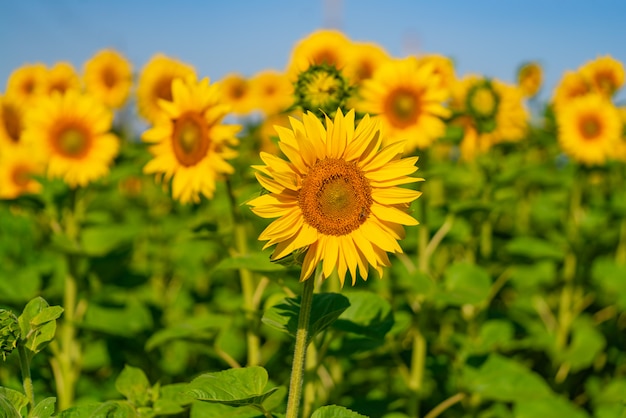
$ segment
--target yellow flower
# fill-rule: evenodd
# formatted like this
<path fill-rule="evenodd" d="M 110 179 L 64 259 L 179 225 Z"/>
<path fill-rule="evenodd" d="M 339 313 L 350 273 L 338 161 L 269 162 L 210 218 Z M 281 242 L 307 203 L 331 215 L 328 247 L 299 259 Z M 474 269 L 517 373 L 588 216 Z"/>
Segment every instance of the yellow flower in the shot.
<path fill-rule="evenodd" d="M 439 76 L 434 74 L 432 65 L 418 65 L 418 61 L 414 56 L 400 60 L 393 60 L 382 65 L 371 79 L 365 81 L 362 86 L 361 93 L 362 100 L 358 109 L 366 113 L 377 115 L 381 120 L 383 130 L 388 137 L 388 142 L 394 142 L 400 140 L 407 140 L 406 151 L 410 152 L 416 148 L 424 149 L 445 133 L 445 124 L 441 118 L 449 116 L 449 111 L 442 105 L 448 96 L 448 92 L 441 87 Z"/>
<path fill-rule="evenodd" d="M 310 65 L 317 64 L 325 64 L 333 66 L 338 69 L 342 70 L 347 64 L 347 54 L 351 47 L 351 41 L 343 34 L 337 30 L 323 29 L 312 33 L 305 38 L 300 40 L 293 48 L 288 66 L 287 73 L 291 80 L 295 80 L 301 72 L 305 71 Z"/>
<path fill-rule="evenodd" d="M 33 157 L 31 150 L 21 145 L 6 151 L 0 157 L 0 199 L 14 199 L 25 194 L 35 194 L 40 192 L 41 188 L 41 184 L 32 178 L 32 175 L 38 175 L 43 173 L 44 167 L 42 161 Z"/>
<path fill-rule="evenodd" d="M 447 91 L 451 90 L 456 80 L 455 70 L 453 61 L 449 58 L 445 56 L 436 54 L 429 55 L 425 55 L 418 57 L 418 66 L 430 66 L 431 70 L 439 79 L 439 87 Z"/>
<path fill-rule="evenodd" d="M 15 146 L 21 142 L 21 138 L 24 126 L 24 107 L 19 105 L 17 99 L 14 99 L 15 96 L 0 96 L 0 156 L 6 148 Z"/>
<path fill-rule="evenodd" d="M 579 71 L 588 80 L 593 90 L 608 98 L 612 97 L 623 85 L 625 77 L 625 72 L 623 64 L 610 56 L 606 56 L 598 58 L 583 65 Z"/>
<path fill-rule="evenodd" d="M 307 70 L 299 74 L 295 87 L 295 107 L 305 111 L 311 111 L 321 117 L 325 115 L 333 117 L 337 108 L 345 108 L 352 97 L 353 88 L 342 74 L 342 72 L 333 66 L 325 64 L 316 64 L 308 67 Z"/>
<path fill-rule="evenodd" d="M 132 67 L 129 61 L 119 53 L 113 50 L 106 49 L 99 52 L 84 64 L 84 75 L 85 89 L 95 97 L 102 101 L 107 106 L 114 109 L 122 107 L 128 98 L 132 84 Z"/>
<path fill-rule="evenodd" d="M 534 97 L 539 91 L 543 81 L 543 74 L 542 67 L 536 62 L 529 62 L 520 66 L 517 72 L 517 84 L 525 97 Z"/>
<path fill-rule="evenodd" d="M 90 96 L 71 89 L 63 95 L 57 93 L 40 98 L 33 109 L 26 114 L 25 129 L 23 135 L 23 141 L 42 153 L 47 163 L 47 173 L 50 178 L 61 177 L 70 187 L 83 186 L 108 174 L 110 166 L 119 149 L 119 140 L 110 130 L 113 117 L 112 112 L 96 99 Z"/>
<path fill-rule="evenodd" d="M 43 64 L 38 63 L 34 64 L 25 65 L 13 71 L 8 78 L 6 90 L 6 95 L 13 97 L 20 103 L 29 104 L 33 98 L 43 91 L 47 69 Z"/>
<path fill-rule="evenodd" d="M 302 122 L 291 117 L 291 128 L 277 127 L 280 148 L 288 160 L 266 153 L 260 153 L 265 165 L 255 166 L 259 183 L 270 192 L 247 202 L 255 214 L 264 218 L 277 218 L 261 234 L 259 239 L 268 241 L 264 248 L 277 245 L 270 259 L 277 260 L 299 250 L 305 250 L 300 280 L 307 280 L 321 261 L 324 278 L 336 270 L 342 286 L 348 269 L 355 284 L 357 266 L 362 279 L 367 280 L 370 265 L 382 275 L 382 267 L 391 265 L 386 252 L 397 253 L 403 252 L 397 241 L 405 236 L 403 225 L 417 225 L 417 221 L 407 213 L 408 204 L 420 196 L 420 192 L 397 186 L 424 180 L 408 176 L 416 171 L 417 157 L 401 158 L 405 142 L 395 142 L 381 149 L 382 140 L 379 123 L 366 115 L 355 128 L 355 113 L 353 109 L 344 116 L 338 108 L 334 121 L 327 117 L 325 127 L 311 111 L 304 115 Z"/>
<path fill-rule="evenodd" d="M 351 80 L 353 84 L 359 84 L 366 80 L 371 78 L 379 66 L 391 58 L 388 54 L 380 45 L 374 43 L 356 42 L 351 45 L 347 50 L 346 65 L 345 63 L 344 74 Z"/>
<path fill-rule="evenodd" d="M 290 107 L 293 103 L 294 99 L 294 92 L 293 85 L 286 76 L 286 75 L 277 71 L 270 70 L 266 70 L 256 74 L 250 81 L 253 99 L 255 103 L 255 107 L 259 109 L 266 115 L 273 115 L 283 111 Z"/>
<path fill-rule="evenodd" d="M 552 101 L 556 112 L 558 108 L 572 100 L 572 99 L 586 95 L 591 92 L 591 87 L 586 77 L 579 72 L 570 71 L 566 71 L 554 91 Z"/>
<path fill-rule="evenodd" d="M 195 75 L 194 68 L 180 61 L 161 54 L 155 54 L 143 68 L 138 81 L 137 92 L 137 103 L 139 114 L 148 122 L 152 123 L 156 122 L 161 111 L 159 104 L 159 100 L 172 101 L 172 80 L 179 78 L 185 78 L 190 75 Z"/>
<path fill-rule="evenodd" d="M 604 164 L 606 160 L 613 157 L 622 132 L 622 125 L 618 111 L 612 103 L 598 94 L 590 94 L 573 100 L 558 109 L 556 116 L 558 131 L 558 140 L 561 147 L 572 159 L 587 165 Z"/>
<path fill-rule="evenodd" d="M 163 115 L 154 126 L 142 135 L 143 140 L 152 144 L 150 150 L 154 157 L 144 168 L 144 173 L 157 174 L 157 178 L 164 177 L 165 181 L 172 179 L 172 196 L 182 203 L 199 202 L 199 193 L 212 199 L 216 186 L 216 182 L 222 175 L 234 173 L 234 169 L 226 160 L 234 158 L 237 154 L 228 145 L 236 145 L 238 141 L 235 136 L 240 129 L 239 125 L 224 125 L 220 122 L 228 114 L 228 106 L 223 104 L 217 84 L 210 85 L 207 78 L 198 82 L 191 76 L 185 79 L 175 79 L 172 85 L 172 101 L 160 101 Z"/>
<path fill-rule="evenodd" d="M 229 73 L 221 80 L 216 84 L 220 86 L 224 102 L 230 106 L 231 112 L 237 115 L 245 115 L 251 112 L 254 108 L 256 104 L 254 98 L 251 82 L 248 79 L 241 75 L 236 73 Z"/>
<path fill-rule="evenodd" d="M 79 76 L 73 66 L 67 62 L 59 62 L 46 72 L 45 78 L 44 93 L 49 95 L 54 92 L 58 92 L 62 94 L 70 90 L 81 90 L 81 84 Z"/>
<path fill-rule="evenodd" d="M 263 152 L 277 155 L 279 151 L 276 141 L 278 136 L 276 129 L 276 126 L 281 126 L 286 127 L 290 126 L 289 119 L 293 115 L 286 113 L 279 113 L 270 115 L 264 119 L 260 126 L 258 131 L 259 139 L 259 145 L 258 149 Z"/>

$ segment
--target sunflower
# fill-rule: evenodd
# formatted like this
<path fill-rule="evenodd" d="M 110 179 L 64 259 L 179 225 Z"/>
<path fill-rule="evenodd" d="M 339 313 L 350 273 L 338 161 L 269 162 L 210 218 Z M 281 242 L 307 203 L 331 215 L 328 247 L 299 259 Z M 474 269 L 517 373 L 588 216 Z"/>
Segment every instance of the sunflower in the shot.
<path fill-rule="evenodd" d="M 341 70 L 346 66 L 348 57 L 352 42 L 342 33 L 336 30 L 327 29 L 323 29 L 314 32 L 297 42 L 292 51 L 289 63 L 287 67 L 287 74 L 291 80 L 295 80 L 301 72 L 305 71 L 310 65 L 317 64 L 327 64 Z"/>
<path fill-rule="evenodd" d="M 63 94 L 69 90 L 81 90 L 81 84 L 79 76 L 73 66 L 68 62 L 58 62 L 46 72 L 45 79 L 44 92 L 49 95 L 56 91 Z"/>
<path fill-rule="evenodd" d="M 595 91 L 608 98 L 612 97 L 615 93 L 618 90 L 623 86 L 625 77 L 625 72 L 623 64 L 610 56 L 604 56 L 589 62 L 582 66 L 579 71 L 589 82 L 592 87 Z"/>
<path fill-rule="evenodd" d="M 432 72 L 439 77 L 439 87 L 448 91 L 450 91 L 456 80 L 454 62 L 450 58 L 438 54 L 422 55 L 418 57 L 418 66 L 429 66 Z"/>
<path fill-rule="evenodd" d="M 366 113 L 378 115 L 382 122 L 382 127 L 388 136 L 387 141 L 407 140 L 407 151 L 426 148 L 436 139 L 445 133 L 445 122 L 440 118 L 449 116 L 449 111 L 442 105 L 448 96 L 448 92 L 442 87 L 438 75 L 434 73 L 432 65 L 420 65 L 415 57 L 410 57 L 400 60 L 392 60 L 382 65 L 370 80 L 365 80 L 360 91 L 362 99 L 358 109 Z"/>
<path fill-rule="evenodd" d="M 294 92 L 293 85 L 284 74 L 277 71 L 270 70 L 266 70 L 256 74 L 250 81 L 253 99 L 255 103 L 255 107 L 259 109 L 266 115 L 273 115 L 283 111 L 290 107 L 293 103 L 293 94 Z"/>
<path fill-rule="evenodd" d="M 559 107 L 575 98 L 586 95 L 592 91 L 591 86 L 587 78 L 579 72 L 575 71 L 566 71 L 556 87 L 553 94 L 552 101 L 555 111 L 558 111 Z"/>
<path fill-rule="evenodd" d="M 420 192 L 397 186 L 424 180 L 408 176 L 416 171 L 417 157 L 401 158 L 405 142 L 395 142 L 381 149 L 382 140 L 379 122 L 366 115 L 355 128 L 355 113 L 352 109 L 344 116 L 339 108 L 334 119 L 326 118 L 326 127 L 311 111 L 304 115 L 302 121 L 291 118 L 291 129 L 278 127 L 279 147 L 287 157 L 288 161 L 267 153 L 260 153 L 265 165 L 255 166 L 259 183 L 270 192 L 248 202 L 253 212 L 262 218 L 277 218 L 260 235 L 259 240 L 267 240 L 265 248 L 277 244 L 270 259 L 278 260 L 297 250 L 306 250 L 299 280 L 307 280 L 321 261 L 324 278 L 329 277 L 335 269 L 343 286 L 347 270 L 351 273 L 353 286 L 356 281 L 356 269 L 365 281 L 368 276 L 368 267 L 372 266 L 382 276 L 382 267 L 391 265 L 386 252 L 399 253 L 403 252 L 397 241 L 405 236 L 403 225 L 417 225 L 417 221 L 407 213 L 408 204 L 420 196 Z"/>
<path fill-rule="evenodd" d="M 295 96 L 294 107 L 306 111 L 311 111 L 319 116 L 328 115 L 333 117 L 336 109 L 348 106 L 349 101 L 353 96 L 353 88 L 349 83 L 347 78 L 343 76 L 342 72 L 333 66 L 326 64 L 315 64 L 308 67 L 306 71 L 300 73 L 295 84 Z"/>
<path fill-rule="evenodd" d="M 356 85 L 360 84 L 365 80 L 370 79 L 378 68 L 385 62 L 391 58 L 382 47 L 375 43 L 355 42 L 347 49 L 348 53 L 344 70 L 344 74 Z"/>
<path fill-rule="evenodd" d="M 108 174 L 110 165 L 119 150 L 119 140 L 115 135 L 109 132 L 113 117 L 112 112 L 99 101 L 93 97 L 71 89 L 63 95 L 58 94 L 42 97 L 26 116 L 23 141 L 42 153 L 46 159 L 48 177 L 61 177 L 70 187 L 85 186 L 90 182 Z"/>
<path fill-rule="evenodd" d="M 151 58 L 149 62 L 144 66 L 139 77 L 137 89 L 137 103 L 139 114 L 148 122 L 155 123 L 161 111 L 159 104 L 160 99 L 172 101 L 172 81 L 177 78 L 185 78 L 190 75 L 195 75 L 195 71 L 193 67 L 175 59 L 166 56 L 161 54 L 157 54 Z"/>
<path fill-rule="evenodd" d="M 543 79 L 543 74 L 542 67 L 536 62 L 529 62 L 521 65 L 517 72 L 517 84 L 525 97 L 533 97 L 538 93 L 541 87 Z"/>
<path fill-rule="evenodd" d="M 622 125 L 618 111 L 612 103 L 598 94 L 590 94 L 573 100 L 558 109 L 556 116 L 558 131 L 558 140 L 562 149 L 573 159 L 586 165 L 603 164 L 607 159 L 612 158 L 622 133 Z"/>
<path fill-rule="evenodd" d="M 85 89 L 95 97 L 102 101 L 107 106 L 114 109 L 122 107 L 128 98 L 132 84 L 132 67 L 129 61 L 116 51 L 107 49 L 99 52 L 86 62 L 84 66 L 84 75 Z"/>
<path fill-rule="evenodd" d="M 19 103 L 29 104 L 35 96 L 43 91 L 46 74 L 46 66 L 40 63 L 35 64 L 28 64 L 18 68 L 11 73 L 7 81 L 6 94 L 8 96 L 14 97 Z"/>
<path fill-rule="evenodd" d="M 199 193 L 212 199 L 216 186 L 216 182 L 220 176 L 233 173 L 234 169 L 226 160 L 233 158 L 238 154 L 228 146 L 239 143 L 235 136 L 240 129 L 240 125 L 225 125 L 220 122 L 227 115 L 229 108 L 223 103 L 218 84 L 209 85 L 207 77 L 198 83 L 194 76 L 183 79 L 175 79 L 172 85 L 172 102 L 160 100 L 164 118 L 160 118 L 157 124 L 143 134 L 141 139 L 152 144 L 150 151 L 154 157 L 144 168 L 144 173 L 161 175 L 168 181 L 173 178 L 172 185 L 172 196 L 182 203 L 199 202 Z"/>
<path fill-rule="evenodd" d="M 23 146 L 17 146 L 0 155 L 0 199 L 14 199 L 24 194 L 38 194 L 41 190 L 41 184 L 35 180 L 32 176 L 42 174 L 44 169 L 42 161 L 33 157 L 31 150 Z"/>
<path fill-rule="evenodd" d="M 20 143 L 24 124 L 24 107 L 19 105 L 17 100 L 10 96 L 0 96 L 0 153 L 1 155 L 6 148 L 15 146 Z"/>
<path fill-rule="evenodd" d="M 249 113 L 254 109 L 256 104 L 250 80 L 238 73 L 230 73 L 217 83 L 220 87 L 222 91 L 223 101 L 230 106 L 231 112 L 237 115 L 245 115 Z"/>

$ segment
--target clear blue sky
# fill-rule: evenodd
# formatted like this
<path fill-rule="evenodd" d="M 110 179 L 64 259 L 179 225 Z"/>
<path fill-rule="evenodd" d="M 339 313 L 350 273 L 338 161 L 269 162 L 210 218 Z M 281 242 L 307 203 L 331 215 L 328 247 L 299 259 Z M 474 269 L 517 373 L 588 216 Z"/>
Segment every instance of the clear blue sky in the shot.
<path fill-rule="evenodd" d="M 127 56 L 138 71 L 154 53 L 161 52 L 193 64 L 200 75 L 217 79 L 232 71 L 250 75 L 267 68 L 281 69 L 285 67 L 293 44 L 317 28 L 338 27 L 352 39 L 379 43 L 395 56 L 404 56 L 410 53 L 438 53 L 450 56 L 456 61 L 458 75 L 474 72 L 512 82 L 518 64 L 528 60 L 538 60 L 544 67 L 547 81 L 541 98 L 548 97 L 564 70 L 575 69 L 587 61 L 607 53 L 626 64 L 626 1 L 527 0 L 523 1 L 481 0 L 248 0 L 213 1 L 201 0 L 158 1 L 106 0 L 0 0 L 0 90 L 4 90 L 7 77 L 13 69 L 26 63 L 41 62 L 50 65 L 59 60 L 68 60 L 78 67 L 99 49 L 113 47 Z"/>

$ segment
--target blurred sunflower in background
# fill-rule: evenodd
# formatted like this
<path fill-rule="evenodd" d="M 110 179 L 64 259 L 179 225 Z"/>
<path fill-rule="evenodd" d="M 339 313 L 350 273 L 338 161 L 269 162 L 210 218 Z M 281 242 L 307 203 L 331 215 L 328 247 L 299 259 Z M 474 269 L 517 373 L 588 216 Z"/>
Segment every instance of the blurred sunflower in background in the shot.
<path fill-rule="evenodd" d="M 277 114 L 284 111 L 292 105 L 294 100 L 294 87 L 285 74 L 274 70 L 265 70 L 254 75 L 250 80 L 252 94 L 255 108 L 259 109 L 265 116 Z"/>
<path fill-rule="evenodd" d="M 61 178 L 71 187 L 83 186 L 108 174 L 109 168 L 118 152 L 119 146 L 119 139 L 110 132 L 113 113 L 94 97 L 70 89 L 66 94 L 54 94 L 42 97 L 27 114 L 23 136 L 23 142 L 40 154 L 46 163 L 48 176 L 52 178 Z"/>
<path fill-rule="evenodd" d="M 417 58 L 413 57 L 386 62 L 379 68 L 371 79 L 365 81 L 360 89 L 361 101 L 357 110 L 379 117 L 388 143 L 400 140 L 406 140 L 407 153 L 417 148 L 424 149 L 445 133 L 445 122 L 441 119 L 449 116 L 449 111 L 443 104 L 448 98 L 448 91 L 441 87 L 440 76 L 435 74 L 431 65 L 419 65 Z"/>
<path fill-rule="evenodd" d="M 390 59 L 390 56 L 384 48 L 376 43 L 366 42 L 354 42 L 347 49 L 346 67 L 342 69 L 344 74 L 354 85 L 359 85 L 364 81 L 370 79 L 378 68 L 384 63 Z"/>
<path fill-rule="evenodd" d="M 229 105 L 233 114 L 241 116 L 247 115 L 254 110 L 257 104 L 252 87 L 251 81 L 242 75 L 237 73 L 229 73 L 217 83 L 220 87 L 224 103 Z"/>
<path fill-rule="evenodd" d="M 36 153 L 33 153 L 32 150 L 24 146 L 19 146 L 5 151 L 0 157 L 0 199 L 14 199 L 25 194 L 36 194 L 40 192 L 42 187 L 40 183 L 33 178 L 33 175 L 42 175 L 44 168 L 43 161 L 35 157 Z"/>
<path fill-rule="evenodd" d="M 433 74 L 437 76 L 438 83 L 439 83 L 437 87 L 450 92 L 457 79 L 456 77 L 454 63 L 449 57 L 437 54 L 431 54 L 427 55 L 422 55 L 417 58 L 418 62 L 418 66 L 428 66 L 431 70 Z"/>
<path fill-rule="evenodd" d="M 571 70 L 564 73 L 554 90 L 552 98 L 552 102 L 555 112 L 564 104 L 567 103 L 573 99 L 579 97 L 584 96 L 591 92 L 591 86 L 587 78 L 578 71 L 571 71 Z"/>
<path fill-rule="evenodd" d="M 182 203 L 200 202 L 200 193 L 208 198 L 213 197 L 217 181 L 225 175 L 232 174 L 235 169 L 226 161 L 233 158 L 238 154 L 229 146 L 237 145 L 238 141 L 235 136 L 241 128 L 239 125 L 224 125 L 221 120 L 228 114 L 229 106 L 225 105 L 218 84 L 210 84 L 207 78 L 197 81 L 193 75 L 183 79 L 175 79 L 172 86 L 172 101 L 160 101 L 163 114 L 152 128 L 143 133 L 142 140 L 151 144 L 149 149 L 154 158 L 148 162 L 143 171 L 148 174 L 156 174 L 158 179 L 172 180 L 172 197 Z"/>
<path fill-rule="evenodd" d="M 44 64 L 39 63 L 35 64 L 28 64 L 15 69 L 9 76 L 6 87 L 6 95 L 12 97 L 18 102 L 26 105 L 31 103 L 34 98 L 43 91 L 47 70 Z"/>
<path fill-rule="evenodd" d="M 541 88 L 543 81 L 543 71 L 541 66 L 536 62 L 527 62 L 520 66 L 517 71 L 517 84 L 525 97 L 530 98 L 536 96 Z"/>
<path fill-rule="evenodd" d="M 596 93 L 573 99 L 566 104 L 558 108 L 556 115 L 558 130 L 558 142 L 564 152 L 574 160 L 586 165 L 602 165 L 609 159 L 616 156 L 622 134 L 623 125 L 618 112 L 614 105 L 599 94 Z"/>
<path fill-rule="evenodd" d="M 347 66 L 351 42 L 344 34 L 336 30 L 327 29 L 323 29 L 313 32 L 296 43 L 292 50 L 287 70 L 290 80 L 296 80 L 299 74 L 307 70 L 310 65 L 317 65 L 326 64 L 342 70 Z"/>
<path fill-rule="evenodd" d="M 343 286 L 347 270 L 351 273 L 353 286 L 357 278 L 357 267 L 361 278 L 367 280 L 370 265 L 382 276 L 382 267 L 391 265 L 386 252 L 397 253 L 403 252 L 397 241 L 405 236 L 403 225 L 417 225 L 417 221 L 407 213 L 409 204 L 420 196 L 420 192 L 397 186 L 424 180 L 408 176 L 417 170 L 417 157 L 401 158 L 404 142 L 395 142 L 381 149 L 383 141 L 379 123 L 366 115 L 355 128 L 355 113 L 352 109 L 345 116 L 339 108 L 333 121 L 327 117 L 324 125 L 312 112 L 302 115 L 302 121 L 290 118 L 291 128 L 277 127 L 280 149 L 288 160 L 266 153 L 260 153 L 265 165 L 253 166 L 258 170 L 257 178 L 262 187 L 269 192 L 248 202 L 253 212 L 262 218 L 277 218 L 260 234 L 259 239 L 268 241 L 264 248 L 276 245 L 271 260 L 278 260 L 301 248 L 306 250 L 302 265 L 300 281 L 308 279 L 320 262 L 325 279 L 336 271 Z"/>
<path fill-rule="evenodd" d="M 44 93 L 50 95 L 55 92 L 63 94 L 70 90 L 76 90 L 78 91 L 82 89 L 80 78 L 74 67 L 68 62 L 61 61 L 56 63 L 53 67 L 47 70 L 44 81 Z"/>
<path fill-rule="evenodd" d="M 12 97 L 4 95 L 6 96 L 0 96 L 0 156 L 4 153 L 7 148 L 14 147 L 20 143 L 24 125 L 24 107 L 20 105 L 18 101 Z"/>
<path fill-rule="evenodd" d="M 195 75 L 195 69 L 191 66 L 178 60 L 166 56 L 162 54 L 156 54 L 144 66 L 140 74 L 137 87 L 137 104 L 139 115 L 149 122 L 155 124 L 161 112 L 159 101 L 161 100 L 172 101 L 172 80 L 179 78 L 185 78 L 191 75 Z"/>
<path fill-rule="evenodd" d="M 84 66 L 83 77 L 86 91 L 101 101 L 107 106 L 113 109 L 121 108 L 126 102 L 129 96 L 132 85 L 132 65 L 126 58 L 116 51 L 108 49 L 100 51 L 87 61 Z"/>
<path fill-rule="evenodd" d="M 596 92 L 609 99 L 623 86 L 625 77 L 625 72 L 623 64 L 610 56 L 604 56 L 588 62 L 582 66 L 579 70 L 581 74 L 588 82 L 592 89 Z"/>

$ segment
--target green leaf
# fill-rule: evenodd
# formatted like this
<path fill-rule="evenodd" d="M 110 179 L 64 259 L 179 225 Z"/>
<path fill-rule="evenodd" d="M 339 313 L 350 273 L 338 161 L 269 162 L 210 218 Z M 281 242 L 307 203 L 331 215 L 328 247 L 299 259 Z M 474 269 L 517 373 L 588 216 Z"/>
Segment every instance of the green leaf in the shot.
<path fill-rule="evenodd" d="M 138 418 L 139 416 L 133 407 L 125 401 L 106 401 L 108 402 L 93 404 L 83 405 L 70 408 L 57 415 L 57 418 L 129 418 Z"/>
<path fill-rule="evenodd" d="M 572 339 L 563 356 L 563 360 L 570 364 L 572 372 L 576 372 L 592 365 L 598 356 L 603 352 L 606 342 L 604 335 L 595 328 L 591 319 L 587 317 L 579 317 L 574 323 L 572 327 Z"/>
<path fill-rule="evenodd" d="M 32 325 L 40 325 L 45 323 L 49 321 L 55 320 L 60 317 L 64 310 L 61 306 L 53 306 L 45 308 L 36 315 L 30 321 Z"/>
<path fill-rule="evenodd" d="M 228 317 L 217 315 L 206 314 L 201 316 L 190 318 L 184 321 L 173 324 L 172 326 L 158 331 L 150 337 L 146 343 L 146 350 L 150 351 L 159 346 L 176 340 L 197 341 L 210 341 L 215 338 L 219 330 L 227 326 L 231 322 Z"/>
<path fill-rule="evenodd" d="M 18 320 L 20 324 L 21 331 L 21 335 L 25 337 L 30 333 L 32 320 L 38 314 L 43 310 L 49 306 L 47 302 L 41 297 L 36 297 L 28 302 L 25 307 L 22 313 L 19 317 Z"/>
<path fill-rule="evenodd" d="M 609 303 L 616 303 L 620 309 L 626 309 L 626 280 L 623 279 L 626 277 L 626 265 L 617 264 L 612 258 L 597 258 L 592 265 L 592 278 L 595 284 L 600 287 Z"/>
<path fill-rule="evenodd" d="M 44 349 L 50 341 L 54 338 L 56 330 L 56 321 L 50 321 L 41 326 L 38 326 L 35 333 L 30 336 L 25 343 L 25 347 L 34 353 L 37 353 Z"/>
<path fill-rule="evenodd" d="M 56 397 L 48 397 L 39 402 L 33 410 L 29 413 L 28 418 L 49 418 L 55 411 Z"/>
<path fill-rule="evenodd" d="M 487 298 L 489 294 L 491 285 L 491 278 L 487 272 L 481 267 L 468 263 L 463 262 L 453 264 L 447 268 L 444 274 L 444 290 L 437 298 L 452 305 L 459 306 L 467 304 L 478 305 L 484 302 Z"/>
<path fill-rule="evenodd" d="M 369 291 L 347 291 L 343 293 L 349 300 L 349 306 L 334 323 L 332 327 L 345 331 L 365 336 L 374 339 L 378 339 L 382 340 L 392 327 L 394 323 L 394 319 L 390 304 L 383 298 L 377 294 Z"/>
<path fill-rule="evenodd" d="M 555 244 L 545 240 L 535 237 L 517 237 L 506 243 L 506 249 L 511 255 L 528 258 L 533 260 L 544 259 L 562 260 L 564 257 L 564 250 Z"/>
<path fill-rule="evenodd" d="M 113 335 L 128 337 L 130 338 L 135 336 L 140 332 L 152 328 L 153 324 L 152 316 L 149 310 L 142 304 L 139 301 L 131 299 L 125 307 L 104 307 L 92 302 L 87 308 L 84 320 L 81 326 L 88 329 L 104 332 Z"/>
<path fill-rule="evenodd" d="M 334 293 L 315 293 L 313 297 L 309 329 L 309 338 L 313 338 L 318 333 L 325 329 L 333 323 L 350 305 L 349 299 L 340 294 Z M 265 311 L 262 321 L 266 324 L 289 334 L 295 337 L 297 330 L 298 320 L 300 308 L 300 297 L 296 298 L 285 298 L 283 303 L 276 304 Z"/>
<path fill-rule="evenodd" d="M 28 404 L 28 399 L 25 395 L 18 391 L 4 387 L 0 386 L 0 405 L 1 407 L 0 412 L 6 409 L 7 417 L 13 417 L 22 418 L 20 413 Z M 14 411 L 16 415 L 12 415 Z M 4 418 L 1 414 L 0 417 Z"/>
<path fill-rule="evenodd" d="M 280 271 L 285 269 L 285 267 L 279 264 L 270 261 L 270 253 L 262 252 L 257 252 L 243 255 L 239 255 L 226 258 L 219 262 L 215 269 L 216 270 L 234 270 L 245 269 L 258 272 L 267 272 Z"/>
<path fill-rule="evenodd" d="M 47 302 L 40 296 L 29 301 L 24 310 L 18 319 L 22 333 L 22 339 L 25 340 L 24 346 L 34 353 L 41 352 L 54 337 L 56 330 L 56 319 L 63 312 L 63 308 L 57 306 L 49 307 Z"/>
<path fill-rule="evenodd" d="M 504 320 L 497 320 L 488 320 L 483 323 L 480 329 L 477 339 L 472 342 L 472 351 L 474 354 L 487 353 L 500 349 L 506 349 L 513 340 L 514 334 L 514 328 L 511 322 Z"/>
<path fill-rule="evenodd" d="M 510 402 L 523 402 L 547 398 L 552 395 L 552 391 L 541 376 L 515 361 L 496 354 L 491 354 L 485 363 L 478 369 L 465 366 L 464 373 L 466 385 L 468 390 L 490 400 Z"/>
<path fill-rule="evenodd" d="M 225 404 L 196 401 L 191 405 L 190 418 L 205 418 L 209 417 L 230 418 L 265 418 L 263 414 L 257 409 L 253 407 L 240 407 L 224 405 Z M 272 414 L 274 418 L 279 418 L 278 414 Z"/>
<path fill-rule="evenodd" d="M 344 407 L 335 405 L 331 405 L 327 406 L 324 406 L 316 410 L 311 416 L 311 418 L 367 418 L 367 416 L 359 414 Z"/>
<path fill-rule="evenodd" d="M 557 270 L 556 263 L 552 260 L 542 260 L 532 264 L 516 265 L 512 267 L 509 281 L 514 284 L 517 289 L 527 289 L 531 291 L 535 290 L 537 286 L 546 285 L 550 285 L 555 282 L 557 275 Z"/>
<path fill-rule="evenodd" d="M 139 406 L 144 406 L 148 404 L 151 399 L 151 386 L 145 374 L 141 369 L 127 365 L 126 365 L 115 381 L 115 388 L 133 404 Z"/>
<path fill-rule="evenodd" d="M 224 371 L 204 374 L 196 378 L 187 386 L 186 394 L 200 401 L 221 403 L 229 406 L 261 405 L 265 399 L 266 399 L 279 388 L 275 388 L 265 391 L 268 380 L 267 371 L 263 368 L 258 366 L 235 369 L 229 369 Z"/>
<path fill-rule="evenodd" d="M 85 228 L 81 231 L 82 247 L 85 254 L 92 256 L 102 256 L 107 254 L 115 249 L 132 241 L 137 233 L 136 228 L 126 224 L 105 224 L 101 225 L 97 225 Z"/>
<path fill-rule="evenodd" d="M 561 397 L 553 396 L 543 399 L 529 399 L 521 401 L 515 404 L 514 409 L 514 418 L 521 418 L 554 417 L 581 418 L 589 418 L 589 415 L 581 409 L 577 407 L 569 401 Z"/>

